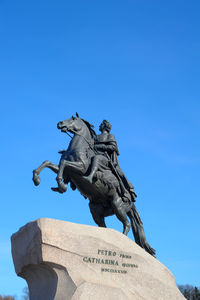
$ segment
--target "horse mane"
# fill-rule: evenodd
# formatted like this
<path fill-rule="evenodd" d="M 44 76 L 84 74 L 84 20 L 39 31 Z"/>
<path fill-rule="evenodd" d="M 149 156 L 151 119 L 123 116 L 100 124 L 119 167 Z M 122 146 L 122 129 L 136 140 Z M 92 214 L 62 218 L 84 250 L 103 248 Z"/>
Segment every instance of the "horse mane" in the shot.
<path fill-rule="evenodd" d="M 93 130 L 94 126 L 87 121 L 83 119 L 81 119 L 86 125 L 88 128 L 90 132 L 92 138 L 95 138 L 97 134 L 96 133 L 94 129 Z"/>

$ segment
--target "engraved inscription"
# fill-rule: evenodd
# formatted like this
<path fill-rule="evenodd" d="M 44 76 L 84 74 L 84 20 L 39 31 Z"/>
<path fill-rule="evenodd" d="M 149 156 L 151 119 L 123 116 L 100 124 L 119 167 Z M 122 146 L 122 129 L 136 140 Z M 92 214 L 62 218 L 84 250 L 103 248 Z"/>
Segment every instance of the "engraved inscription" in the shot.
<path fill-rule="evenodd" d="M 131 256 L 130 255 L 126 255 L 122 253 L 120 253 L 120 257 L 122 258 L 131 259 Z"/>
<path fill-rule="evenodd" d="M 86 257 L 88 256 L 83 257 L 83 261 L 86 263 L 95 264 L 106 265 L 114 267 L 115 266 L 119 267 L 126 268 L 126 270 L 124 269 L 115 269 L 107 267 L 101 267 L 101 272 L 118 273 L 123 274 L 127 274 L 127 269 L 129 268 L 138 268 L 138 265 L 131 262 L 132 256 L 124 253 L 118 253 L 114 251 L 110 250 L 102 249 L 97 249 L 97 254 L 95 254 L 99 257 Z"/>
<path fill-rule="evenodd" d="M 101 272 L 105 272 L 116 273 L 120 273 L 125 274 L 128 272 L 125 270 L 118 270 L 103 268 L 101 268 Z"/>
<path fill-rule="evenodd" d="M 116 252 L 115 251 L 105 250 L 98 249 L 98 255 L 103 255 L 112 256 L 116 256 Z"/>
<path fill-rule="evenodd" d="M 118 267 L 118 261 L 114 260 L 104 259 L 106 260 L 102 259 L 87 257 L 83 257 L 83 261 L 86 262 L 93 263 L 104 264 L 113 265 L 117 265 Z"/>

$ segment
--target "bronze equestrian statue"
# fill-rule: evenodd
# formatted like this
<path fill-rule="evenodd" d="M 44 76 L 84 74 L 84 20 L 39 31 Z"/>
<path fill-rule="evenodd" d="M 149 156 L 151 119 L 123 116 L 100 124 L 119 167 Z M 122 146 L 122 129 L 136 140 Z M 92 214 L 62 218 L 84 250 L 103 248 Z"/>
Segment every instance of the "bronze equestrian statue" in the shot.
<path fill-rule="evenodd" d="M 127 235 L 131 226 L 136 243 L 152 255 L 155 256 L 155 251 L 147 242 L 144 232 L 143 225 L 134 203 L 137 196 L 132 185 L 125 176 L 119 165 L 117 158 L 119 153 L 116 141 L 114 135 L 110 134 L 111 126 L 109 122 L 104 120 L 98 129 L 102 132 L 98 136 L 89 122 L 83 119 L 76 113 L 76 117 L 70 118 L 57 124 L 57 128 L 66 133 L 71 132 L 73 136 L 67 150 L 60 151 L 61 158 L 58 166 L 48 161 L 44 161 L 38 168 L 33 171 L 33 179 L 35 186 L 39 185 L 40 181 L 39 174 L 45 167 L 49 168 L 57 174 L 56 178 L 58 186 L 51 189 L 56 192 L 63 193 L 67 191 L 67 186 L 68 182 L 73 190 L 77 188 L 84 197 L 89 199 L 89 205 L 91 213 L 96 224 L 101 227 L 106 227 L 105 221 L 105 217 L 115 214 L 119 220 L 123 223 L 123 233 Z M 128 220 L 127 215 L 131 221 Z"/>

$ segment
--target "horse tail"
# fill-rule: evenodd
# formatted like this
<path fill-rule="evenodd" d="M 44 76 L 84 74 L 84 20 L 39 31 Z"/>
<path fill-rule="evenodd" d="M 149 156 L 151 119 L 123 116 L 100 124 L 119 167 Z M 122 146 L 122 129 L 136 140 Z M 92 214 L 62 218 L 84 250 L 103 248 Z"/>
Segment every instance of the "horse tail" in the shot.
<path fill-rule="evenodd" d="M 153 256 L 155 256 L 156 251 L 150 246 L 146 239 L 144 231 L 143 224 L 140 217 L 134 204 L 133 204 L 129 214 L 132 228 L 133 233 L 135 240 L 135 241 L 138 245 L 144 249 L 150 254 Z"/>

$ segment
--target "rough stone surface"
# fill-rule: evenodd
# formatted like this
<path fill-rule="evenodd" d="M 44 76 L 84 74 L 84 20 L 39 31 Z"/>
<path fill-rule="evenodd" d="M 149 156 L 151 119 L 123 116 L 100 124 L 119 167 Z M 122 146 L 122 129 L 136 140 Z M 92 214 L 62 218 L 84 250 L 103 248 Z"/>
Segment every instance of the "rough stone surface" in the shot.
<path fill-rule="evenodd" d="M 127 237 L 112 229 L 108 229 L 76 224 L 63 221 L 45 218 L 27 224 L 12 236 L 12 252 L 16 273 L 27 281 L 29 287 L 31 300 L 108 300 L 181 300 L 185 299 L 179 291 L 176 285 L 174 277 L 166 267 Z"/>

